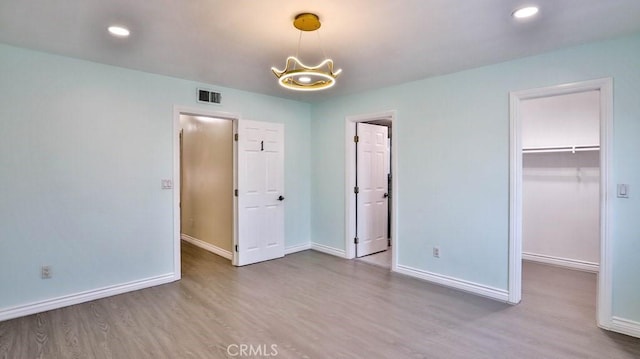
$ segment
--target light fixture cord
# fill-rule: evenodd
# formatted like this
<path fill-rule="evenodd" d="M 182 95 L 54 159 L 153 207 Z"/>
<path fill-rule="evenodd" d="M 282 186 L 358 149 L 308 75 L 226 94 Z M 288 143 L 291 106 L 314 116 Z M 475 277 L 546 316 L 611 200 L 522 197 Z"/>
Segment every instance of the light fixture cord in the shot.
<path fill-rule="evenodd" d="M 300 29 L 299 34 L 299 38 L 296 53 L 296 58 L 299 59 L 299 54 L 301 43 L 302 36 L 302 32 Z M 294 70 L 295 68 L 295 63 L 294 65 Z"/>
<path fill-rule="evenodd" d="M 324 59 L 326 59 L 328 58 L 324 49 L 320 36 L 320 29 L 316 30 L 318 39 L 318 42 L 320 46 L 321 50 L 323 54 Z"/>

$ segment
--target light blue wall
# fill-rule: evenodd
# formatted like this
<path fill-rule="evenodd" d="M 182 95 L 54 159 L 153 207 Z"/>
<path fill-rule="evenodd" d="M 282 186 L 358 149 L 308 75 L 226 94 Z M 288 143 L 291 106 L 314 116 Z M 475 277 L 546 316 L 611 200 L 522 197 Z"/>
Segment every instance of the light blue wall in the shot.
<path fill-rule="evenodd" d="M 613 197 L 614 315 L 640 322 L 640 223 L 640 189 L 628 199 L 615 199 L 615 182 L 630 184 L 632 189 L 640 186 L 640 35 L 632 37 L 586 45 L 541 55 L 414 82 L 328 101 L 312 106 L 312 241 L 344 250 L 344 190 L 345 116 L 397 109 L 398 121 L 393 127 L 398 139 L 394 146 L 398 152 L 398 218 L 399 264 L 507 290 L 508 264 L 509 92 L 513 91 L 613 76 L 615 97 L 613 182 L 609 190 Z M 435 244 L 441 248 L 441 259 L 433 258 L 430 251 Z"/>
<path fill-rule="evenodd" d="M 640 322 L 640 286 L 636 276 L 640 273 L 640 204 L 633 188 L 640 188 L 640 100 L 640 35 L 579 47 L 345 97 L 312 106 L 307 104 L 213 86 L 223 92 L 223 107 L 199 105 L 193 100 L 197 83 L 0 45 L 0 228 L 0 309 L 172 272 L 172 191 L 160 191 L 160 178 L 172 178 L 172 105 L 178 105 L 237 113 L 243 118 L 286 123 L 286 245 L 306 244 L 308 240 L 344 249 L 344 116 L 397 109 L 398 158 L 400 264 L 504 289 L 507 285 L 508 192 L 508 91 L 611 76 L 614 80 L 614 154 L 612 194 L 615 182 L 631 184 L 631 199 L 613 199 L 614 315 Z M 40 280 L 39 271 L 41 264 L 53 265 L 54 279 Z M 441 259 L 432 259 L 431 246 L 441 246 Z"/>
<path fill-rule="evenodd" d="M 173 178 L 172 126 L 174 105 L 240 114 L 242 118 L 285 123 L 286 132 L 285 185 L 287 194 L 286 221 L 286 246 L 309 243 L 310 234 L 310 108 L 307 104 L 213 86 L 223 93 L 223 106 L 200 105 L 195 102 L 196 86 L 213 87 L 187 81 L 0 45 L 0 201 L 0 310 L 37 301 L 171 273 L 173 257 L 172 191 L 160 189 L 161 178 Z M 40 280 L 40 267 L 43 263 L 53 266 L 53 279 Z"/>

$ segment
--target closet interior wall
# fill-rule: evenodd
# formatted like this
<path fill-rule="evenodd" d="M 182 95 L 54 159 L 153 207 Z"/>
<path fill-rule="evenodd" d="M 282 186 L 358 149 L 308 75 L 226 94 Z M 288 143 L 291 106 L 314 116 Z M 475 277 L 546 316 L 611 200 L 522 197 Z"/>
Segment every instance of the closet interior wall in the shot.
<path fill-rule="evenodd" d="M 528 259 L 543 258 L 562 263 L 583 263 L 597 269 L 600 254 L 599 201 L 600 171 L 599 166 L 600 123 L 599 90 L 527 100 L 522 103 L 523 182 L 523 257 Z"/>

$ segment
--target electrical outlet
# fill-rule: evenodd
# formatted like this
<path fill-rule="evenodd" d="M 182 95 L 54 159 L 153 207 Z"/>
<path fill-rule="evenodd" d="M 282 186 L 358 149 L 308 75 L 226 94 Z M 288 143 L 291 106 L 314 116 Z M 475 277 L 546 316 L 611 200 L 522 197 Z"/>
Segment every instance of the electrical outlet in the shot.
<path fill-rule="evenodd" d="M 52 278 L 52 271 L 51 266 L 47 265 L 43 265 L 41 268 L 41 278 L 44 279 L 48 279 Z"/>
<path fill-rule="evenodd" d="M 438 258 L 440 258 L 440 248 L 438 247 L 433 247 L 433 257 Z"/>

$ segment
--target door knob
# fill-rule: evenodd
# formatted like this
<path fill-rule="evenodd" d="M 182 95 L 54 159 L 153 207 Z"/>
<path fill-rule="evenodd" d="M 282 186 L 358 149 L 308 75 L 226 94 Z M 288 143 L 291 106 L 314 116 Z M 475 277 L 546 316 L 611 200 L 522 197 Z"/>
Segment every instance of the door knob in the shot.
<path fill-rule="evenodd" d="M 383 196 L 383 198 L 388 198 L 389 196 L 389 194 L 388 193 L 384 193 Z"/>
<path fill-rule="evenodd" d="M 281 195 L 277 198 L 279 201 L 282 201 L 286 198 Z"/>

